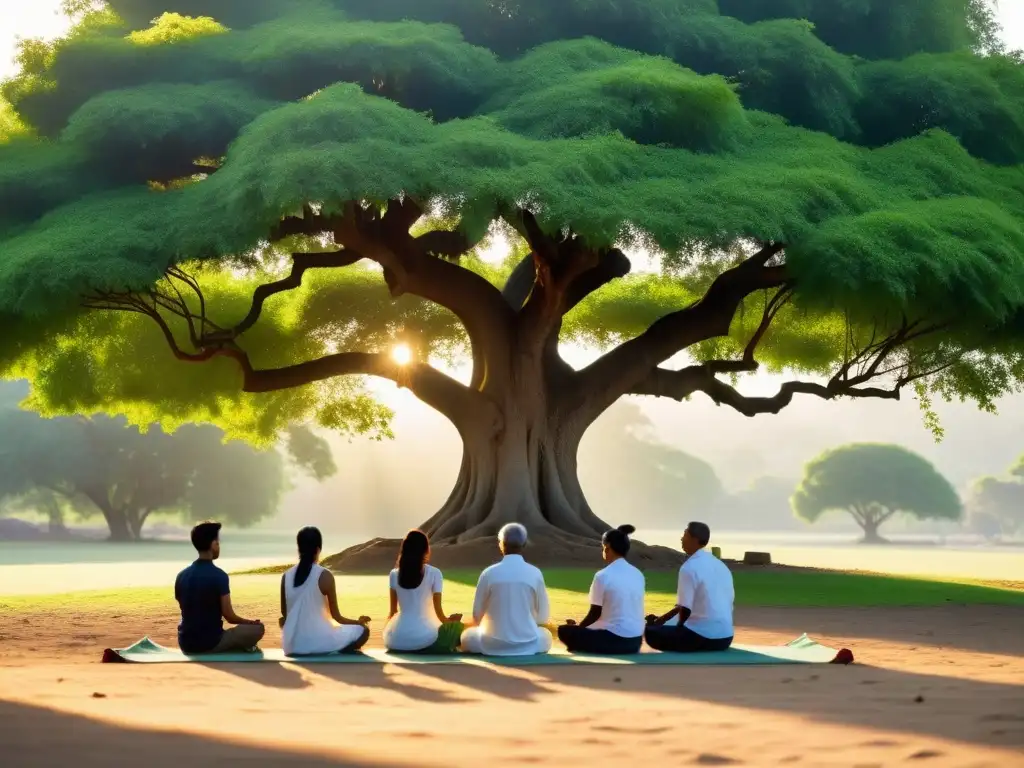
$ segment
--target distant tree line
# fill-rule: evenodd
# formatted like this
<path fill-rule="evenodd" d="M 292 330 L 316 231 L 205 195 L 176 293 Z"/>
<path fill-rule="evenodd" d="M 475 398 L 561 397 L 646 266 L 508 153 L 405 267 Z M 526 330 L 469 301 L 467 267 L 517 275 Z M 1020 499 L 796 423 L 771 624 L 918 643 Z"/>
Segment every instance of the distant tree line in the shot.
<path fill-rule="evenodd" d="M 0 384 L 0 508 L 7 512 L 44 514 L 53 534 L 66 533 L 66 520 L 103 517 L 113 541 L 140 540 L 145 525 L 154 515 L 172 516 L 188 521 L 213 517 L 244 528 L 276 513 L 283 493 L 289 486 L 289 464 L 319 480 L 335 472 L 332 455 L 324 440 L 301 427 L 288 432 L 287 459 L 275 448 L 258 449 L 240 441 L 227 441 L 221 429 L 207 425 L 187 424 L 170 433 L 155 424 L 144 430 L 129 426 L 124 419 L 104 416 L 45 418 L 17 407 L 28 391 L 19 384 Z"/>
<path fill-rule="evenodd" d="M 972 529 L 989 539 L 997 539 L 1004 536 L 1011 536 L 1024 531 L 1024 457 L 1021 457 L 1004 478 L 986 477 L 979 479 L 971 489 L 967 502 Z"/>

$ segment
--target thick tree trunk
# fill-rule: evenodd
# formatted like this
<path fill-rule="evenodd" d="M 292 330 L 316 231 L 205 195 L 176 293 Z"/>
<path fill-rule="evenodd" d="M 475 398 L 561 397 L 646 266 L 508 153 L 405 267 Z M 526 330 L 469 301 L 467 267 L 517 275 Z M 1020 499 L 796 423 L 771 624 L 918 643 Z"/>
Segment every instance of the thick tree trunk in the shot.
<path fill-rule="evenodd" d="M 115 510 L 103 510 L 104 517 L 110 532 L 109 540 L 116 542 L 127 542 L 134 541 L 135 537 L 132 532 L 128 523 L 127 517 L 122 512 Z"/>
<path fill-rule="evenodd" d="M 82 492 L 100 511 L 108 527 L 110 533 L 108 540 L 115 542 L 128 542 L 135 541 L 137 537 L 133 534 L 126 511 L 122 508 L 116 508 L 110 503 L 105 489 L 90 489 Z"/>
<path fill-rule="evenodd" d="M 873 521 L 868 521 L 862 526 L 864 533 L 862 543 L 871 544 L 875 544 L 886 543 L 886 541 L 879 533 L 879 526 Z"/>
<path fill-rule="evenodd" d="M 512 521 L 524 524 L 533 536 L 594 540 L 608 527 L 589 508 L 577 474 L 577 453 L 586 425 L 579 426 L 576 412 L 568 408 L 542 365 L 534 362 L 539 356 L 520 355 L 509 379 L 494 383 L 483 391 L 498 404 L 502 419 L 497 431 L 492 423 L 466 424 L 459 425 L 464 444 L 462 462 L 456 485 L 442 509 L 421 527 L 438 543 L 460 543 L 495 534 L 501 526 Z"/>
<path fill-rule="evenodd" d="M 884 544 L 889 542 L 879 534 L 879 527 L 895 513 L 891 510 L 886 510 L 875 505 L 858 506 L 850 510 L 852 515 L 861 527 L 864 533 L 862 544 Z"/>
<path fill-rule="evenodd" d="M 133 540 L 138 541 L 142 539 L 141 532 L 144 524 L 149 515 L 149 511 L 140 509 L 131 509 L 125 512 L 126 523 Z"/>

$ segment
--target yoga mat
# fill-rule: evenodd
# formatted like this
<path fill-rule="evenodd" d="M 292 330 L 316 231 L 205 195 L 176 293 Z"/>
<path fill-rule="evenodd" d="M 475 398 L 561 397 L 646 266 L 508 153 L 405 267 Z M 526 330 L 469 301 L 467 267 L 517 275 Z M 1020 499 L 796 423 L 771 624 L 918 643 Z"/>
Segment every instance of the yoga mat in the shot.
<path fill-rule="evenodd" d="M 820 645 L 805 634 L 783 646 L 764 646 L 737 644 L 725 651 L 688 654 L 648 652 L 625 656 L 606 656 L 571 654 L 563 649 L 554 649 L 548 654 L 513 657 L 477 656 L 459 653 L 447 655 L 403 654 L 389 652 L 383 649 L 369 649 L 360 653 L 289 657 L 279 649 L 269 649 L 254 653 L 230 653 L 187 656 L 178 650 L 162 647 L 146 637 L 128 648 L 104 650 L 103 662 L 172 663 L 194 662 L 208 664 L 271 662 L 302 664 L 338 663 L 351 664 L 435 664 L 492 665 L 512 667 L 524 667 L 548 665 L 763 665 L 837 663 L 849 664 L 854 659 L 847 649 L 839 650 Z"/>

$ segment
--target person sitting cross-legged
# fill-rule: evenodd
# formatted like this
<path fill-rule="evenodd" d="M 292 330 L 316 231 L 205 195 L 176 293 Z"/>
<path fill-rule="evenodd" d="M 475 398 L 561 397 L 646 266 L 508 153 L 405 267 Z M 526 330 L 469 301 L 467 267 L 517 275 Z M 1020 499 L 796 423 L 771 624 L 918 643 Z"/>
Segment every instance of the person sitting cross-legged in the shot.
<path fill-rule="evenodd" d="M 542 573 L 538 568 L 525 562 L 522 555 L 527 542 L 527 530 L 520 523 L 509 523 L 498 532 L 499 548 L 503 555 L 502 561 L 485 569 L 478 580 L 473 609 L 473 626 L 462 632 L 461 645 L 464 652 L 500 656 L 520 656 L 548 653 L 552 644 L 552 634 L 543 626 L 549 619 L 549 601 Z"/>
<path fill-rule="evenodd" d="M 442 606 L 442 572 L 430 564 L 430 547 L 427 535 L 419 530 L 411 530 L 402 542 L 396 568 L 390 572 L 390 614 L 383 632 L 384 645 L 389 651 L 444 654 L 454 652 L 458 646 L 463 627 L 461 614 L 445 615 Z"/>
<path fill-rule="evenodd" d="M 175 598 L 180 607 L 181 619 L 178 629 L 178 647 L 187 654 L 242 652 L 255 652 L 265 633 L 265 627 L 260 621 L 241 618 L 235 613 L 230 596 L 229 576 L 213 563 L 220 555 L 219 533 L 222 525 L 217 522 L 202 522 L 192 528 L 191 541 L 198 554 L 198 559 L 178 574 L 175 581 Z M 226 630 L 223 625 L 224 621 L 236 626 Z"/>
<path fill-rule="evenodd" d="M 645 578 L 642 572 L 626 560 L 630 545 L 629 535 L 635 530 L 633 526 L 625 525 L 605 532 L 602 538 L 602 559 L 609 564 L 595 575 L 589 592 L 590 611 L 579 624 L 572 620 L 557 629 L 558 638 L 571 652 L 620 655 L 638 653 L 642 645 L 645 621 L 644 614 Z"/>
<path fill-rule="evenodd" d="M 358 650 L 369 640 L 369 616 L 361 616 L 358 620 L 348 619 L 340 613 L 335 579 L 332 573 L 318 563 L 322 548 L 322 534 L 316 527 L 304 527 L 297 535 L 299 562 L 282 576 L 280 591 L 282 638 L 283 652 L 288 656 L 301 656 L 353 652 Z"/>
<path fill-rule="evenodd" d="M 645 638 L 649 646 L 655 650 L 673 652 L 697 652 L 726 650 L 732 645 L 734 631 L 733 621 L 734 587 L 732 574 L 724 563 L 705 549 L 710 539 L 710 529 L 705 523 L 690 522 L 682 538 L 682 547 L 688 557 L 679 571 L 677 597 L 677 605 L 662 617 L 648 616 Z"/>

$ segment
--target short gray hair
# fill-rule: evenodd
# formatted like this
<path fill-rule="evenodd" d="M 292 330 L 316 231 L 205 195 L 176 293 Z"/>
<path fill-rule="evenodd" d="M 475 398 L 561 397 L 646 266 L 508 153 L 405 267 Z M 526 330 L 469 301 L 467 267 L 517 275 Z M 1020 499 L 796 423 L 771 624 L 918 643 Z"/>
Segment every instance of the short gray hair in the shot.
<path fill-rule="evenodd" d="M 527 541 L 527 531 L 526 527 L 518 523 L 510 523 L 503 526 L 498 533 L 498 541 L 506 547 L 521 548 L 525 546 Z"/>

